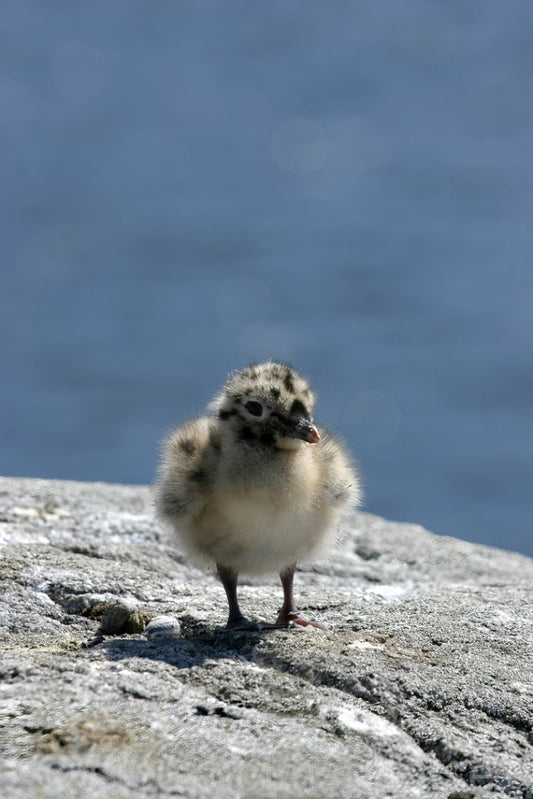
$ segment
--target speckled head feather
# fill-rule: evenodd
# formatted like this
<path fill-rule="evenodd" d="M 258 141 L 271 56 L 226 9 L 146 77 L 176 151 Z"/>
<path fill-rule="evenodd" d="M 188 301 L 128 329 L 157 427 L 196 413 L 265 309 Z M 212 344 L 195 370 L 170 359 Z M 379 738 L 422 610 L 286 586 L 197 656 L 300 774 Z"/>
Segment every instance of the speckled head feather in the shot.
<path fill-rule="evenodd" d="M 306 379 L 289 365 L 270 361 L 265 363 L 251 365 L 244 369 L 231 374 L 221 391 L 210 405 L 222 422 L 228 422 L 228 426 L 240 441 L 265 445 L 277 445 L 281 441 L 311 440 L 300 434 L 306 422 L 308 431 L 312 424 L 315 396 Z M 301 422 L 300 429 L 297 422 Z"/>
<path fill-rule="evenodd" d="M 236 371 L 230 375 L 224 386 L 211 405 L 212 408 L 218 411 L 228 406 L 245 401 L 251 396 L 255 396 L 271 406 L 280 405 L 288 411 L 296 399 L 304 405 L 302 414 L 310 418 L 314 410 L 315 396 L 308 382 L 294 369 L 289 365 L 270 361 L 260 364 L 253 364 L 242 370 Z"/>

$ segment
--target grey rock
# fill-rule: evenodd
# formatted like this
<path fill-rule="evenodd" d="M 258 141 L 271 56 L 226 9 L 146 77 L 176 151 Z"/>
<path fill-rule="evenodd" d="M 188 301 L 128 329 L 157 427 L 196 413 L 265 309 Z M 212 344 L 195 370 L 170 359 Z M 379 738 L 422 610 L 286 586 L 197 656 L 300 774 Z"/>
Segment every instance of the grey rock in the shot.
<path fill-rule="evenodd" d="M 127 598 L 118 598 L 106 603 L 103 612 L 100 625 L 100 630 L 103 634 L 112 635 L 119 635 L 123 633 L 141 633 L 144 629 L 149 616 L 140 611 L 135 601 Z"/>
<path fill-rule="evenodd" d="M 196 569 L 174 550 L 171 537 L 154 520 L 151 488 L 22 479 L 0 480 L 0 531 L 2 580 L 0 686 L 0 746 L 3 794 L 14 799 L 72 797 L 111 799 L 177 796 L 199 799 L 215 793 L 223 799 L 288 799 L 437 797 L 444 799 L 533 797 L 533 710 L 532 603 L 533 561 L 520 555 L 436 536 L 415 525 L 394 523 L 360 512 L 346 522 L 342 543 L 327 564 L 303 566 L 296 575 L 296 592 L 302 612 L 328 626 L 328 632 L 265 631 L 228 633 L 222 629 L 226 616 L 225 594 L 213 574 Z M 258 621 L 273 620 L 282 595 L 274 578 L 242 582 L 242 609 Z M 164 614 L 179 618 L 182 636 L 147 639 L 140 634 L 147 620 Z"/>

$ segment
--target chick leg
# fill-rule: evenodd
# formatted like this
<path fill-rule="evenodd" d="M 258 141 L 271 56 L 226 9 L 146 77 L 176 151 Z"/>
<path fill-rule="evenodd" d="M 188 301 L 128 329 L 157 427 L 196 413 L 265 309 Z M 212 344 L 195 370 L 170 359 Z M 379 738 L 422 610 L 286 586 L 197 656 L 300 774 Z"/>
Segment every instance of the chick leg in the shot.
<path fill-rule="evenodd" d="M 218 575 L 224 588 L 227 597 L 229 608 L 229 614 L 226 629 L 246 629 L 255 628 L 257 627 L 242 614 L 238 603 L 237 592 L 238 572 L 228 567 L 217 564 Z"/>
<path fill-rule="evenodd" d="M 275 626 L 286 626 L 290 624 L 294 624 L 303 627 L 310 626 L 325 630 L 324 626 L 317 623 L 307 621 L 301 617 L 294 601 L 293 592 L 293 583 L 296 566 L 296 564 L 292 564 L 279 573 L 283 589 L 284 596 L 284 600 L 277 619 Z"/>

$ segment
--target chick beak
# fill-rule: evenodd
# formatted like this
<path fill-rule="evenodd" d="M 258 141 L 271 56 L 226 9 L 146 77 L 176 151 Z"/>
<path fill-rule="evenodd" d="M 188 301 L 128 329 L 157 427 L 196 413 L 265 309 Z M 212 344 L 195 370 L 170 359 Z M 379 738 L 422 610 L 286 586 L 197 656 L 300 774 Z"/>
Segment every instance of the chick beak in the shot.
<path fill-rule="evenodd" d="M 318 443 L 320 440 L 320 435 L 316 426 L 306 419 L 300 419 L 297 423 L 295 429 L 297 437 L 300 438 L 309 443 Z"/>

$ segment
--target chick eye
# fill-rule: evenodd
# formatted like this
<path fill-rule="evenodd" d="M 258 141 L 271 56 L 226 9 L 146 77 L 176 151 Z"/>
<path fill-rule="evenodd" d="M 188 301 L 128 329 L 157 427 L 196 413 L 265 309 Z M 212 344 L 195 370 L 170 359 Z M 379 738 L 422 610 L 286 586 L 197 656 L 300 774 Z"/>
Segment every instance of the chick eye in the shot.
<path fill-rule="evenodd" d="M 249 400 L 245 405 L 245 409 L 253 416 L 259 417 L 263 414 L 263 409 L 262 404 L 257 401 L 253 400 Z"/>

